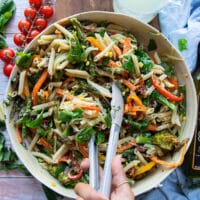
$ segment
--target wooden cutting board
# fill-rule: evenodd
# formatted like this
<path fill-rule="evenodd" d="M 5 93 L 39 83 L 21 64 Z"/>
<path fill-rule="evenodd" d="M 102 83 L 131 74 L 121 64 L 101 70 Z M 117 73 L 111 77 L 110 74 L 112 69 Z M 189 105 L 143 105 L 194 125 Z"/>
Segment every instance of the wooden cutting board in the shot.
<path fill-rule="evenodd" d="M 102 11 L 113 11 L 112 4 L 112 0 L 108 0 L 104 1 L 100 0 L 57 0 L 56 3 L 56 12 L 55 14 L 56 20 L 72 15 L 80 12 L 89 11 L 99 10 Z"/>

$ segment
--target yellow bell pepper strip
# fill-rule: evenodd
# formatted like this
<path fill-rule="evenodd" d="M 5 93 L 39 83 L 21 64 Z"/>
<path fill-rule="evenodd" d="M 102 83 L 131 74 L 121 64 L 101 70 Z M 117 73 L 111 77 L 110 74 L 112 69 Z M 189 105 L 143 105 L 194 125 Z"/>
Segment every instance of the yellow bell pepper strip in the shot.
<path fill-rule="evenodd" d="M 32 98 L 33 106 L 37 105 L 37 94 L 43 84 L 48 77 L 48 75 L 49 75 L 47 70 L 43 71 L 43 72 L 41 76 L 34 86 L 32 93 Z"/>
<path fill-rule="evenodd" d="M 177 102 L 181 101 L 184 97 L 184 96 L 182 93 L 180 96 L 176 96 L 170 92 L 166 90 L 166 89 L 162 87 L 157 83 L 155 78 L 152 76 L 152 83 L 156 90 L 162 95 L 169 100 L 173 102 Z"/>
<path fill-rule="evenodd" d="M 141 167 L 136 170 L 134 175 L 135 177 L 143 174 L 146 172 L 150 171 L 156 164 L 154 161 L 152 161 L 150 162 L 145 165 Z"/>
<path fill-rule="evenodd" d="M 126 37 L 124 41 L 123 48 L 123 54 L 126 54 L 131 48 L 131 38 L 127 37 Z"/>
<path fill-rule="evenodd" d="M 105 50 L 104 49 L 102 45 L 100 44 L 96 38 L 90 36 L 90 37 L 85 38 L 88 39 L 86 40 L 90 42 L 90 44 L 94 46 L 95 47 L 96 47 L 101 51 Z"/>
<path fill-rule="evenodd" d="M 187 144 L 188 140 L 185 140 L 181 156 L 181 159 L 177 162 L 172 162 L 172 163 L 162 160 L 161 160 L 156 156 L 151 156 L 150 159 L 157 164 L 163 165 L 164 166 L 168 168 L 175 168 L 181 165 L 182 165 L 182 164 L 184 160 L 184 158 L 186 151 Z"/>
<path fill-rule="evenodd" d="M 138 88 L 136 86 L 127 80 L 123 79 L 122 83 L 132 91 L 134 91 Z"/>
<path fill-rule="evenodd" d="M 122 153 L 122 152 L 131 148 L 136 145 L 136 143 L 135 139 L 133 139 L 129 141 L 129 143 L 117 148 L 117 153 Z"/>

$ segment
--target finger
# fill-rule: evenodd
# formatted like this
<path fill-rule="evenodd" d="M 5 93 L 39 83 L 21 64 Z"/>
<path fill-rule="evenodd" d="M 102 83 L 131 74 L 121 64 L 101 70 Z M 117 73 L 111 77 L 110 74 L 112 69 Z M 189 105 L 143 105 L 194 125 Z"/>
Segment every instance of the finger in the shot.
<path fill-rule="evenodd" d="M 108 200 L 108 198 L 97 192 L 87 184 L 83 183 L 80 183 L 76 184 L 76 185 L 74 189 L 77 194 L 77 195 L 86 200 Z"/>
<path fill-rule="evenodd" d="M 89 159 L 88 158 L 84 158 L 86 159 L 82 159 L 84 160 L 82 161 L 80 166 L 83 171 L 87 171 L 89 168 L 90 162 L 89 164 Z"/>
<path fill-rule="evenodd" d="M 79 197 L 77 197 L 76 200 L 85 200 L 83 198 Z"/>

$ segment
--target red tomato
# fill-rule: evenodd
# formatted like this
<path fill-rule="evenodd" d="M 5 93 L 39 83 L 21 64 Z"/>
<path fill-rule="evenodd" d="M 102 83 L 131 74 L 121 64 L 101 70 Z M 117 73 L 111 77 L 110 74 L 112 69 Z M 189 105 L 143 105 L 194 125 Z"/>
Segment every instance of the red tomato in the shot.
<path fill-rule="evenodd" d="M 41 32 L 35 29 L 33 29 L 30 33 L 29 38 L 28 42 L 29 40 L 29 42 L 37 36 L 37 35 Z"/>
<path fill-rule="evenodd" d="M 30 21 L 34 19 L 36 15 L 36 11 L 37 12 L 35 8 L 26 8 L 24 11 L 24 15 L 28 21 L 29 19 Z"/>
<path fill-rule="evenodd" d="M 67 173 L 67 177 L 71 180 L 78 180 L 82 177 L 83 173 L 83 170 L 81 169 L 80 168 L 78 172 L 76 172 L 73 170 L 71 170 L 71 171 Z"/>
<path fill-rule="evenodd" d="M 27 34 L 31 26 L 31 24 L 28 20 L 22 19 L 24 20 L 20 20 L 18 24 L 18 28 L 22 33 Z"/>
<path fill-rule="evenodd" d="M 8 63 L 10 64 L 5 64 L 3 68 L 3 72 L 5 76 L 6 75 L 8 77 L 9 77 L 14 67 L 14 64 Z"/>
<path fill-rule="evenodd" d="M 0 51 L 0 59 L 5 62 L 9 63 L 15 56 L 15 52 L 10 48 L 5 48 L 1 50 Z"/>
<path fill-rule="evenodd" d="M 25 40 L 26 38 L 26 36 L 22 33 L 17 33 L 13 36 L 13 40 L 14 42 L 17 46 L 21 46 Z"/>
<path fill-rule="evenodd" d="M 45 17 L 45 18 L 49 18 L 53 15 L 54 11 L 52 6 L 47 5 L 43 5 L 45 6 L 42 6 L 39 12 L 39 13 Z"/>
<path fill-rule="evenodd" d="M 42 4 L 42 0 L 29 0 L 29 2 L 30 6 L 35 8 L 38 9 L 39 9 Z"/>
<path fill-rule="evenodd" d="M 43 18 L 38 18 L 37 20 L 36 18 L 34 25 L 37 30 L 41 31 L 45 29 L 47 25 L 47 20 Z"/>

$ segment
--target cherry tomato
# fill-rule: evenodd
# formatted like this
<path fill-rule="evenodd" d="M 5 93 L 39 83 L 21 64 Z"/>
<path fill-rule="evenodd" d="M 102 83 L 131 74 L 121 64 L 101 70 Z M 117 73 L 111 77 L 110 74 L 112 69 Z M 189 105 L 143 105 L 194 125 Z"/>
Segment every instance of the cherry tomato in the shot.
<path fill-rule="evenodd" d="M 15 52 L 10 48 L 5 48 L 1 50 L 0 51 L 0 59 L 5 62 L 9 63 L 14 57 L 15 56 Z"/>
<path fill-rule="evenodd" d="M 33 29 L 30 33 L 29 38 L 28 42 L 29 40 L 29 42 L 37 36 L 37 35 L 41 32 L 35 29 Z"/>
<path fill-rule="evenodd" d="M 14 67 L 14 64 L 8 63 L 4 65 L 3 70 L 4 76 L 5 74 L 8 78 L 9 77 Z"/>
<path fill-rule="evenodd" d="M 20 20 L 18 24 L 18 28 L 22 33 L 27 34 L 31 26 L 31 23 L 27 20 L 23 19 L 21 20 Z"/>
<path fill-rule="evenodd" d="M 17 46 L 21 46 L 25 40 L 26 36 L 22 33 L 17 33 L 13 36 L 13 40 L 14 42 Z"/>
<path fill-rule="evenodd" d="M 29 2 L 30 6 L 35 8 L 38 9 L 39 9 L 42 4 L 42 0 L 29 0 Z"/>
<path fill-rule="evenodd" d="M 45 29 L 47 25 L 47 20 L 43 18 L 38 18 L 37 20 L 36 18 L 34 25 L 37 30 L 41 31 Z"/>
<path fill-rule="evenodd" d="M 30 21 L 34 19 L 36 15 L 36 11 L 37 12 L 35 8 L 26 8 L 24 11 L 24 15 L 28 21 L 29 19 Z"/>
<path fill-rule="evenodd" d="M 53 7 L 48 5 L 43 5 L 45 6 L 42 6 L 39 12 L 42 16 L 43 14 L 45 18 L 50 18 L 53 14 L 54 12 Z"/>

